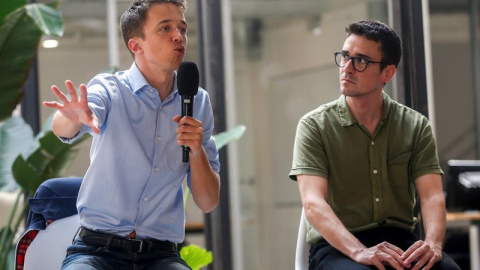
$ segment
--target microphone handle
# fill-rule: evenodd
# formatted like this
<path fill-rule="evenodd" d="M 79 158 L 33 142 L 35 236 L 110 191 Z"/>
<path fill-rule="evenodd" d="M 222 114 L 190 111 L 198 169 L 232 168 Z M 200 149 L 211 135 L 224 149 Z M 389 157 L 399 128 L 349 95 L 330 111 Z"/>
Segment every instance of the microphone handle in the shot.
<path fill-rule="evenodd" d="M 193 96 L 190 96 L 182 95 L 182 109 L 181 116 L 193 116 Z M 187 146 L 182 146 L 182 161 L 184 162 L 188 162 L 189 160 L 189 147 Z"/>

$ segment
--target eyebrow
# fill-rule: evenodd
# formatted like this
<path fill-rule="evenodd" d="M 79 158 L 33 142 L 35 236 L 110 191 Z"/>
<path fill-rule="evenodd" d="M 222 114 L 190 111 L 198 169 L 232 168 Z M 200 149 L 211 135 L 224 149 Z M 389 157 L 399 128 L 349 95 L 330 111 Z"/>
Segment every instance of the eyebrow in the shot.
<path fill-rule="evenodd" d="M 166 24 L 166 23 L 170 23 L 173 21 L 170 19 L 164 19 L 166 20 L 162 20 L 157 23 L 157 25 Z M 187 22 L 185 20 L 181 20 L 181 23 L 186 26 L 188 26 Z"/>
<path fill-rule="evenodd" d="M 369 56 L 364 54 L 359 53 L 361 54 L 358 54 L 355 56 L 352 57 L 360 57 L 365 58 L 369 60 L 373 59 Z M 348 51 L 342 50 L 342 53 L 346 53 L 346 54 L 350 55 L 350 53 Z"/>

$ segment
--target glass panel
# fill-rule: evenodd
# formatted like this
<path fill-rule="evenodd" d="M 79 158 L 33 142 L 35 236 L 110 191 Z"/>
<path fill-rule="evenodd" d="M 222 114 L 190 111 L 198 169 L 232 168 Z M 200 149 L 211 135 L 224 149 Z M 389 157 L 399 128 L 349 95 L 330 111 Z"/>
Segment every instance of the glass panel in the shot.
<path fill-rule="evenodd" d="M 241 213 L 243 248 L 243 269 L 293 269 L 296 240 L 300 215 L 301 203 L 297 184 L 287 178 L 291 167 L 293 143 L 296 128 L 299 118 L 320 105 L 337 99 L 340 95 L 338 73 L 333 53 L 340 50 L 346 37 L 344 30 L 349 23 L 363 19 L 377 19 L 388 23 L 387 1 L 309 1 L 305 0 L 289 1 L 255 1 L 231 0 L 234 53 L 235 93 L 237 123 L 246 125 L 247 129 L 246 134 L 238 143 L 239 158 Z"/>
<path fill-rule="evenodd" d="M 436 121 L 435 125 L 438 148 L 442 168 L 447 169 L 447 160 L 452 159 L 476 159 L 474 105 L 474 95 L 472 65 L 472 58 L 470 20 L 470 8 L 467 0 L 455 0 L 437 1 L 429 0 L 432 53 L 433 81 L 434 92 L 435 116 Z"/>

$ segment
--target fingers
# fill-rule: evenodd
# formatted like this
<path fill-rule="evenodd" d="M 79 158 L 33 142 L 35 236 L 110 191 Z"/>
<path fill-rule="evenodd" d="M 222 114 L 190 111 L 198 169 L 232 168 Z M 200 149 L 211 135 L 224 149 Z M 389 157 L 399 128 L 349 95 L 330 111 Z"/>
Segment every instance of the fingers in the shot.
<path fill-rule="evenodd" d="M 51 89 L 55 96 L 63 103 L 67 103 L 68 101 L 68 100 L 65 94 L 62 92 L 60 90 L 56 85 L 52 85 Z"/>
<path fill-rule="evenodd" d="M 173 121 L 178 123 L 179 126 L 188 125 L 196 127 L 200 127 L 202 126 L 202 122 L 190 116 L 182 116 L 178 115 L 173 118 Z"/>
<path fill-rule="evenodd" d="M 87 93 L 87 89 L 86 85 L 82 84 L 80 86 L 80 96 L 81 94 L 80 98 L 79 102 L 80 102 L 82 106 L 88 106 Z"/>
<path fill-rule="evenodd" d="M 72 101 L 73 102 L 78 102 L 78 97 L 75 86 L 74 85 L 70 80 L 65 81 L 65 85 L 70 96 L 70 101 L 67 97 L 56 85 L 52 85 L 51 89 L 53 93 L 60 101 L 60 102 L 64 104 Z M 82 84 L 80 87 L 83 99 L 83 100 L 86 104 L 86 86 Z M 53 104 L 51 103 L 53 102 L 47 102 L 47 104 L 44 103 L 45 106 L 53 108 L 58 108 L 58 106 L 48 106 Z"/>
<path fill-rule="evenodd" d="M 44 101 L 43 104 L 46 107 L 57 109 L 61 109 L 63 106 L 63 105 L 57 102 L 53 101 Z"/>
<path fill-rule="evenodd" d="M 203 145 L 202 143 L 203 139 L 203 131 L 202 122 L 192 117 L 187 116 L 183 117 L 178 115 L 173 118 L 173 121 L 178 123 L 178 127 L 176 131 L 177 137 L 177 144 L 181 146 L 185 145 L 190 147 L 190 154 L 194 156 L 202 149 Z"/>
<path fill-rule="evenodd" d="M 91 127 L 93 132 L 97 134 L 100 134 L 99 123 L 97 118 L 94 114 L 93 117 L 91 121 Z"/>
<path fill-rule="evenodd" d="M 78 98 L 75 86 L 74 85 L 70 80 L 67 80 L 65 83 L 66 86 L 70 96 L 70 100 L 74 101 L 78 101 Z"/>
<path fill-rule="evenodd" d="M 385 261 L 391 266 L 395 268 L 395 269 L 399 269 L 402 270 L 403 268 L 407 266 L 401 256 L 404 252 L 399 248 L 398 247 L 387 242 L 384 242 L 378 245 L 380 250 L 389 255 Z"/>
<path fill-rule="evenodd" d="M 406 258 L 405 262 L 409 264 L 416 262 L 414 266 L 410 269 L 415 270 L 423 269 L 427 270 L 431 268 L 434 264 L 440 260 L 442 256 L 441 253 L 441 249 L 436 249 L 435 245 L 431 245 L 423 241 L 419 240 L 410 247 L 401 257 Z"/>
<path fill-rule="evenodd" d="M 182 117 L 179 115 L 177 115 L 173 117 L 173 121 L 178 123 Z"/>

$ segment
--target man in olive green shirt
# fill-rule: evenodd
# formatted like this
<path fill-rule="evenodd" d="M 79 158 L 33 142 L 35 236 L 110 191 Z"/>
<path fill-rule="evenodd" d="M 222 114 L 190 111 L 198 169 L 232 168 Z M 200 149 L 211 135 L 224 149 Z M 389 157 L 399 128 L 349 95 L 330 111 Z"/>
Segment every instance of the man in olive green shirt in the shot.
<path fill-rule="evenodd" d="M 435 141 L 428 120 L 421 114 L 392 100 L 383 91 L 383 86 L 392 79 L 401 56 L 401 41 L 394 31 L 386 25 L 377 21 L 361 21 L 349 25 L 346 30 L 348 35 L 341 52 L 335 53 L 335 60 L 339 68 L 341 95 L 339 99 L 321 106 L 300 119 L 295 141 L 291 179 L 297 180 L 308 224 L 307 241 L 312 244 L 310 255 L 310 269 L 446 269 L 460 269 L 442 250 L 446 219 L 445 204 L 441 180 L 442 171 L 439 165 Z M 415 189 L 419 196 L 426 240 L 419 240 L 412 232 L 417 221 L 414 215 Z"/>

